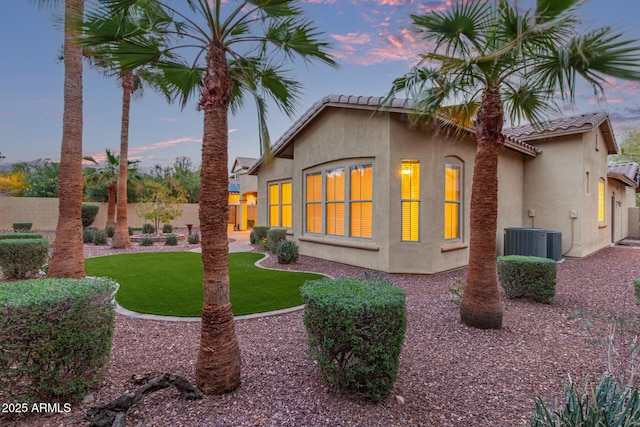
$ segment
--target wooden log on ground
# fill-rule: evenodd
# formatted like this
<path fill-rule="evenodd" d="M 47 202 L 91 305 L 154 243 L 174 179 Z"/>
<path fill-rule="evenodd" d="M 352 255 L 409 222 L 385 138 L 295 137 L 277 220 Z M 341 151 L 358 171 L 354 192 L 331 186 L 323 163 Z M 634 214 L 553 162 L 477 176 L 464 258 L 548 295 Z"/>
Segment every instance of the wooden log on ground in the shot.
<path fill-rule="evenodd" d="M 203 397 L 202 392 L 185 378 L 181 376 L 167 373 L 165 373 L 150 379 L 144 375 L 135 375 L 131 377 L 136 381 L 144 384 L 134 392 L 130 393 L 126 393 L 104 405 L 92 408 L 87 411 L 87 419 L 90 423 L 90 427 L 124 427 L 126 424 L 126 413 L 129 408 L 149 394 L 162 389 L 172 386 L 176 387 L 183 397 L 189 400 L 195 400 Z"/>

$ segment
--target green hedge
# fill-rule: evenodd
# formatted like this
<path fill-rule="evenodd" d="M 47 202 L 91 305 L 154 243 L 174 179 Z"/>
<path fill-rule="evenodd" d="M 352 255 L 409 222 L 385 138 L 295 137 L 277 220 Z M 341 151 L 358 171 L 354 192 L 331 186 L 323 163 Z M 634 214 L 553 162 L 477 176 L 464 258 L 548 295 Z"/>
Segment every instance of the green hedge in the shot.
<path fill-rule="evenodd" d="M 267 241 L 266 246 L 269 251 L 275 254 L 277 253 L 277 249 L 280 242 L 285 241 L 286 237 L 287 229 L 279 228 L 272 228 L 267 231 Z"/>
<path fill-rule="evenodd" d="M 37 233 L 19 232 L 15 232 L 13 233 L 4 233 L 0 234 L 0 240 L 11 239 L 42 239 L 44 235 Z"/>
<path fill-rule="evenodd" d="M 89 388 L 99 385 L 106 372 L 111 349 L 114 327 L 115 311 L 113 296 L 118 284 L 108 279 L 40 279 L 0 284 L 0 402 L 48 402 L 78 400 L 84 396 Z"/>
<path fill-rule="evenodd" d="M 509 255 L 498 258 L 497 266 L 498 268 L 498 277 L 507 298 L 530 298 L 537 302 L 550 303 L 555 294 L 555 288 L 557 280 L 557 265 L 555 261 L 550 259 L 530 256 Z"/>
<path fill-rule="evenodd" d="M 12 223 L 12 228 L 15 233 L 26 233 L 30 232 L 33 224 L 30 222 L 14 222 L 16 223 Z"/>
<path fill-rule="evenodd" d="M 95 220 L 99 210 L 99 206 L 90 204 L 83 203 L 82 206 L 81 219 L 83 227 L 84 228 L 91 226 Z"/>
<path fill-rule="evenodd" d="M 250 240 L 252 244 L 261 244 L 262 241 L 268 237 L 267 234 L 268 230 L 270 230 L 271 226 L 254 226 L 250 235 Z"/>
<path fill-rule="evenodd" d="M 404 290 L 387 282 L 353 279 L 324 279 L 306 282 L 301 289 L 302 296 L 306 306 L 303 319 L 306 328 L 309 353 L 317 362 L 324 380 L 330 385 L 359 393 L 374 401 L 379 401 L 389 393 L 397 377 L 400 355 L 405 337 L 406 325 L 405 294 Z"/>
<path fill-rule="evenodd" d="M 39 239 L 8 239 L 0 240 L 0 267 L 6 279 L 21 279 L 38 273 L 41 267 L 48 261 L 49 240 L 41 238 Z"/>

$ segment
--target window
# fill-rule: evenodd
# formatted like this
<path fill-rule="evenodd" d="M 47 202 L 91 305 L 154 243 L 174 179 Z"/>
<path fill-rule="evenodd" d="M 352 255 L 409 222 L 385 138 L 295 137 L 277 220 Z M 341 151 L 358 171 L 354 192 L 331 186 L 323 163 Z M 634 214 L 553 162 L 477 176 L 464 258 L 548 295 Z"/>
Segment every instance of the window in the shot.
<path fill-rule="evenodd" d="M 402 241 L 419 241 L 419 217 L 420 195 L 420 161 L 406 160 L 402 161 L 401 172 L 401 237 Z"/>
<path fill-rule="evenodd" d="M 305 175 L 305 232 L 323 234 L 334 236 L 371 238 L 373 217 L 372 210 L 372 171 L 373 165 L 344 166 L 320 172 L 313 172 Z"/>
<path fill-rule="evenodd" d="M 444 238 L 448 240 L 457 239 L 461 239 L 461 166 L 447 163 L 445 166 L 445 203 Z"/>
<path fill-rule="evenodd" d="M 601 178 L 598 185 L 598 222 L 603 223 L 605 222 L 605 181 Z"/>
<path fill-rule="evenodd" d="M 372 199 L 373 195 L 372 188 L 372 165 L 352 166 L 350 170 L 350 236 L 368 238 L 372 238 Z"/>
<path fill-rule="evenodd" d="M 306 232 L 315 233 L 322 233 L 322 177 L 321 173 L 315 173 L 306 175 L 306 193 L 305 197 L 306 211 L 306 224 L 305 228 Z"/>
<path fill-rule="evenodd" d="M 291 182 L 270 184 L 268 193 L 269 213 L 269 225 L 273 227 L 281 227 L 290 228 L 292 225 L 292 186 Z"/>
<path fill-rule="evenodd" d="M 326 172 L 326 234 L 335 235 L 340 235 L 344 236 L 344 215 L 345 177 L 344 168 L 331 170 Z"/>

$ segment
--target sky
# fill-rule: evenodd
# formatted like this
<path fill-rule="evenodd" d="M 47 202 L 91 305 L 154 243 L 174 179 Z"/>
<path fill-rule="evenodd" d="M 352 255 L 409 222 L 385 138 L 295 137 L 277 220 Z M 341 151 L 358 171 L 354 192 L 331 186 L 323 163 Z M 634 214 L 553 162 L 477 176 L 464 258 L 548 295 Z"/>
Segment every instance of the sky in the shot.
<path fill-rule="evenodd" d="M 324 40 L 331 43 L 331 53 L 341 66 L 336 69 L 320 64 L 297 63 L 290 67 L 303 88 L 296 115 L 289 117 L 273 107 L 269 110 L 269 129 L 272 141 L 276 141 L 315 102 L 330 94 L 373 96 L 385 96 L 394 78 L 402 76 L 416 63 L 425 46 L 410 30 L 410 14 L 449 7 L 452 0 L 302 0 L 301 4 L 314 24 L 324 33 Z M 38 9 L 31 0 L 0 0 L 0 152 L 5 158 L 0 165 L 40 159 L 59 161 L 62 129 L 63 94 L 63 65 L 57 58 L 61 52 L 63 37 L 61 26 L 54 17 L 56 9 Z M 203 120 L 195 99 L 183 109 L 153 92 L 147 92 L 132 101 L 129 146 L 129 160 L 139 160 L 142 168 L 171 165 L 179 155 L 189 157 L 196 165 L 200 164 Z M 106 149 L 119 152 L 121 112 L 121 92 L 117 80 L 85 66 L 84 77 L 84 118 L 83 155 L 102 160 Z M 621 82 L 611 79 L 605 89 L 608 98 L 596 100 L 590 88 L 580 89 L 574 108 L 568 106 L 562 110 L 567 115 L 596 111 L 608 111 L 619 145 L 624 139 L 626 130 L 640 129 L 640 83 Z M 640 0 L 591 0 L 580 10 L 585 29 L 610 25 L 633 38 L 640 39 L 637 18 L 640 14 Z M 255 106 L 246 101 L 246 107 L 229 119 L 229 164 L 237 157 L 260 157 Z"/>

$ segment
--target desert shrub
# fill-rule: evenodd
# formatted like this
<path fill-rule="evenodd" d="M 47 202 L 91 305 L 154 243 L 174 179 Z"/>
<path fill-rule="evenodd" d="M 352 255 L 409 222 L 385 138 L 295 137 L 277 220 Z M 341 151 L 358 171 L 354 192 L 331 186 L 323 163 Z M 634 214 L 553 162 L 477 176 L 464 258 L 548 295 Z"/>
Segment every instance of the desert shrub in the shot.
<path fill-rule="evenodd" d="M 505 292 L 506 298 L 519 298 L 521 297 L 530 298 L 537 302 L 550 303 L 555 294 L 555 290 L 557 271 L 557 265 L 555 261 L 550 259 L 530 256 L 511 255 L 507 256 L 499 257 L 497 263 L 499 280 Z"/>
<path fill-rule="evenodd" d="M 278 246 L 280 242 L 286 240 L 286 236 L 287 230 L 282 228 L 272 228 L 267 231 L 267 243 L 266 248 L 271 252 L 275 254 L 277 251 Z"/>
<path fill-rule="evenodd" d="M 297 243 L 292 241 L 284 240 L 279 243 L 276 251 L 279 264 L 289 264 L 294 263 L 298 260 L 299 254 L 299 248 Z"/>
<path fill-rule="evenodd" d="M 570 380 L 564 391 L 564 401 L 562 406 L 556 410 L 550 410 L 539 397 L 535 399 L 535 410 L 529 421 L 528 426 L 533 427 L 579 426 L 584 427 L 616 426 L 623 427 L 640 426 L 640 396 L 637 389 L 630 386 L 618 387 L 615 380 L 611 376 L 604 374 L 596 389 L 587 379 L 581 391 L 576 390 L 574 383 Z"/>
<path fill-rule="evenodd" d="M 107 226 L 105 229 L 106 236 L 109 238 L 113 238 L 115 234 L 115 227 L 113 226 Z"/>
<path fill-rule="evenodd" d="M 460 305 L 464 294 L 464 288 L 465 284 L 461 277 L 456 277 L 453 284 L 448 286 L 449 296 L 450 300 L 456 305 Z"/>
<path fill-rule="evenodd" d="M 41 267 L 46 263 L 48 258 L 49 240 L 42 238 L 40 239 L 8 239 L 0 240 L 0 267 L 6 279 L 22 279 L 39 272 Z"/>
<path fill-rule="evenodd" d="M 149 246 L 153 245 L 154 241 L 152 237 L 148 236 L 143 236 L 140 241 L 140 246 Z"/>
<path fill-rule="evenodd" d="M 198 232 L 193 232 L 195 233 L 190 234 L 187 239 L 189 244 L 198 244 L 200 240 L 200 237 Z"/>
<path fill-rule="evenodd" d="M 164 234 L 168 234 L 173 232 L 173 226 L 170 224 L 164 224 L 162 229 L 162 233 Z"/>
<path fill-rule="evenodd" d="M 633 283 L 634 287 L 634 292 L 635 300 L 636 304 L 640 304 L 640 278 L 636 278 Z"/>
<path fill-rule="evenodd" d="M 98 230 L 96 227 L 89 226 L 89 227 L 84 228 L 83 233 L 83 242 L 86 243 L 93 243 L 95 234 Z"/>
<path fill-rule="evenodd" d="M 129 226 L 128 227 L 128 232 L 129 236 L 132 236 L 134 232 L 134 231 L 133 227 Z"/>
<path fill-rule="evenodd" d="M 145 223 L 142 227 L 142 233 L 145 234 L 151 234 L 155 233 L 155 226 L 151 225 L 153 224 Z"/>
<path fill-rule="evenodd" d="M 81 217 L 83 228 L 91 226 L 95 220 L 96 217 L 99 210 L 99 206 L 90 204 L 82 203 L 82 210 Z"/>
<path fill-rule="evenodd" d="M 93 236 L 93 243 L 96 245 L 103 245 L 107 244 L 107 235 L 106 231 L 100 230 L 95 230 Z"/>
<path fill-rule="evenodd" d="M 252 230 L 250 233 L 249 237 L 250 241 L 250 245 L 251 243 L 252 245 L 256 243 L 256 239 L 255 232 Z"/>
<path fill-rule="evenodd" d="M 111 349 L 115 315 L 113 297 L 117 284 L 109 279 L 100 278 L 96 279 L 40 279 L 0 284 L 0 341 L 2 345 L 0 355 L 0 402 L 25 402 L 78 400 L 84 396 L 89 388 L 99 385 L 105 373 Z"/>
<path fill-rule="evenodd" d="M 9 239 L 42 239 L 43 235 L 39 233 L 16 232 L 12 233 L 4 233 L 0 234 L 0 240 Z"/>
<path fill-rule="evenodd" d="M 170 234 L 166 236 L 165 241 L 165 246 L 173 246 L 177 245 L 178 241 L 177 236 L 173 234 Z"/>
<path fill-rule="evenodd" d="M 16 223 L 12 223 L 12 228 L 15 233 L 28 233 L 31 231 L 33 223 L 29 222 L 14 222 Z"/>
<path fill-rule="evenodd" d="M 266 226 L 257 226 L 253 227 L 252 231 L 253 235 L 254 233 L 255 243 L 259 243 L 263 241 L 262 240 L 267 238 L 267 234 L 268 230 L 272 227 Z"/>
<path fill-rule="evenodd" d="M 387 282 L 372 281 L 348 279 L 325 279 L 306 282 L 301 289 L 302 296 L 306 306 L 303 319 L 306 328 L 309 353 L 317 362 L 322 376 L 327 384 L 359 393 L 374 401 L 379 401 L 389 393 L 397 377 L 400 355 L 404 341 L 406 326 L 405 291 Z"/>

